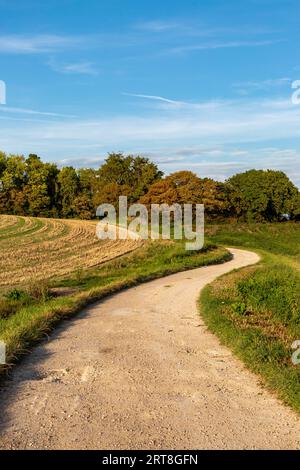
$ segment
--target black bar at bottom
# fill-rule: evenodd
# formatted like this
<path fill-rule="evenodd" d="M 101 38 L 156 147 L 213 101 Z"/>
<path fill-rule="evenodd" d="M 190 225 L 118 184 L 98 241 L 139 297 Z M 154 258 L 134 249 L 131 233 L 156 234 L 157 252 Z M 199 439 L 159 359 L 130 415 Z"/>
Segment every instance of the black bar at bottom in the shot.
<path fill-rule="evenodd" d="M 198 465 L 203 466 L 209 464 L 231 464 L 231 469 L 240 467 L 241 464 L 262 463 L 264 460 L 270 466 L 273 462 L 278 465 L 282 464 L 286 468 L 288 464 L 294 465 L 300 462 L 300 453 L 297 451 L 189 451 L 183 450 L 169 451 L 128 451 L 101 450 L 97 451 L 0 451 L 0 464 L 2 469 L 6 461 L 8 464 L 19 463 L 23 465 L 27 463 L 40 465 L 46 462 L 56 464 L 87 464 L 96 468 L 105 468 L 110 465 L 119 466 L 126 468 L 138 468 L 145 465 L 154 466 L 189 466 L 194 467 Z"/>

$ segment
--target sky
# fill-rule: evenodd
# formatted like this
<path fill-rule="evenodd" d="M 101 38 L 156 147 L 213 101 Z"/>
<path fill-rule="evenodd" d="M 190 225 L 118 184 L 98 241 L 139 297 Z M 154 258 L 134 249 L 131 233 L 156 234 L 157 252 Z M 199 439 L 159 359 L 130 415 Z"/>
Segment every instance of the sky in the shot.
<path fill-rule="evenodd" d="M 292 83 L 300 78 L 300 60 L 298 49 L 300 34 L 300 0 L 44 0 L 0 0 L 0 80 L 6 83 L 6 103 L 0 100 L 0 151 L 22 154 L 37 153 L 44 160 L 77 167 L 99 167 L 109 151 L 146 155 L 166 173 L 188 168 L 201 176 L 224 180 L 233 174 L 252 168 L 283 170 L 300 188 L 300 105 L 292 101 Z"/>

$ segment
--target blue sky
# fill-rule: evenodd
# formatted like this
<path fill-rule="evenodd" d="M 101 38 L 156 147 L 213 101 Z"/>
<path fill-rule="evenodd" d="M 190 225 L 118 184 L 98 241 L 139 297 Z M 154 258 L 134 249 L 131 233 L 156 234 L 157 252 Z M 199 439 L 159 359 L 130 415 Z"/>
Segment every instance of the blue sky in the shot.
<path fill-rule="evenodd" d="M 232 174 L 252 167 L 283 169 L 300 187 L 300 106 L 291 103 L 292 82 L 300 78 L 300 61 L 298 52 L 300 0 L 142 0 L 47 0 L 0 0 L 0 80 L 5 81 L 7 89 L 6 105 L 0 105 L 0 149 L 10 153 L 38 153 L 44 160 L 77 166 L 99 166 L 109 150 L 145 154 L 158 163 L 166 173 L 181 169 L 190 169 L 202 176 L 209 176 L 222 180 Z"/>

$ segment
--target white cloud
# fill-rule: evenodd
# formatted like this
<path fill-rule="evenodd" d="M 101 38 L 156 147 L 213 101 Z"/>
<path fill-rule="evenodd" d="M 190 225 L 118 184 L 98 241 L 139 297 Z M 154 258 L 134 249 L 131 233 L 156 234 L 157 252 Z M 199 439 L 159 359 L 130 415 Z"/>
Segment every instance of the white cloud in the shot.
<path fill-rule="evenodd" d="M 51 52 L 80 45 L 87 39 L 83 37 L 68 36 L 52 35 L 5 35 L 7 36 L 2 35 L 0 38 L 0 53 L 29 54 L 44 53 Z"/>
<path fill-rule="evenodd" d="M 162 109 L 182 108 L 198 110 L 211 109 L 215 109 L 229 103 L 229 101 L 219 101 L 213 100 L 205 102 L 199 103 L 195 103 L 184 101 L 175 100 L 160 96 L 156 95 L 152 95 L 131 93 L 125 93 L 124 91 L 123 95 L 128 96 L 139 98 L 146 100 L 150 100 L 160 102 L 162 102 L 157 106 Z"/>
<path fill-rule="evenodd" d="M 209 148 L 201 147 L 181 148 L 170 150 L 160 149 L 156 152 L 145 153 L 147 156 L 157 163 L 163 169 L 166 174 L 176 171 L 185 169 L 189 169 L 203 177 L 211 177 L 220 181 L 224 181 L 234 174 L 255 168 L 258 169 L 273 169 L 285 172 L 300 189 L 300 152 L 294 149 L 289 148 L 263 147 L 257 147 L 247 150 L 236 147 L 219 146 Z"/>
<path fill-rule="evenodd" d="M 166 175 L 179 170 L 189 169 L 197 174 L 201 177 L 209 177 L 219 181 L 224 181 L 234 174 L 252 169 L 271 169 L 283 171 L 289 176 L 294 183 L 300 187 L 300 170 L 299 166 L 300 154 L 294 149 L 257 147 L 251 150 L 242 150 L 237 147 L 220 147 L 213 148 L 196 147 L 188 149 L 182 148 L 177 148 L 169 149 L 161 148 L 154 152 L 141 151 L 137 153 L 130 148 L 126 149 L 129 153 L 142 155 L 149 158 L 160 166 Z M 98 168 L 106 157 L 105 152 L 102 151 L 100 155 L 94 157 L 84 156 L 79 159 L 74 156 L 59 161 L 60 165 L 72 165 L 76 167 L 93 167 Z"/>
<path fill-rule="evenodd" d="M 290 145 L 284 144 L 289 139 L 300 141 L 300 106 L 293 105 L 287 100 L 252 101 L 246 100 L 237 100 L 212 109 L 208 112 L 207 107 L 209 103 L 202 103 L 200 108 L 172 109 L 152 111 L 149 116 L 127 115 L 89 120 L 67 119 L 46 120 L 42 122 L 8 121 L 3 122 L 0 127 L 0 135 L 1 149 L 8 152 L 25 153 L 35 152 L 44 157 L 66 158 L 70 154 L 73 160 L 85 158 L 88 153 L 92 159 L 99 155 L 104 156 L 107 151 L 120 150 L 131 152 L 155 153 L 168 171 L 185 168 L 205 168 L 213 170 L 214 166 L 218 167 L 213 176 L 225 177 L 241 165 L 246 168 L 259 167 L 281 168 L 291 176 L 295 173 L 300 173 L 300 154 Z M 252 146 L 261 147 L 260 151 L 249 151 Z M 272 147 L 265 146 L 264 142 L 272 142 Z M 229 151 L 224 149 L 235 146 Z"/>
<path fill-rule="evenodd" d="M 0 112 L 10 113 L 15 114 L 23 114 L 36 115 L 52 117 L 60 117 L 71 118 L 75 118 L 75 116 L 70 115 L 66 115 L 57 113 L 40 111 L 29 109 L 15 107 L 1 106 L 0 107 Z"/>
<path fill-rule="evenodd" d="M 280 40 L 268 40 L 250 41 L 246 41 L 238 40 L 236 41 L 212 42 L 208 43 L 187 45 L 179 46 L 174 47 L 167 50 L 164 52 L 171 53 L 183 53 L 196 51 L 207 50 L 213 50 L 231 48 L 259 47 L 272 45 L 282 41 Z"/>
<path fill-rule="evenodd" d="M 177 21 L 167 20 L 155 20 L 151 21 L 148 21 L 137 24 L 137 28 L 146 31 L 155 33 L 159 33 L 172 30 L 177 29 L 182 26 Z"/>
<path fill-rule="evenodd" d="M 142 21 L 134 25 L 136 30 L 141 30 L 142 32 L 157 33 L 162 33 L 165 38 L 167 34 L 170 36 L 175 34 L 185 36 L 196 37 L 230 35 L 242 35 L 243 37 L 248 36 L 268 35 L 282 32 L 277 30 L 264 27 L 254 26 L 256 27 L 240 25 L 236 27 L 212 27 L 204 23 L 201 18 L 170 18 L 168 19 L 156 19 L 148 21 Z"/>
<path fill-rule="evenodd" d="M 284 78 L 271 79 L 267 79 L 259 81 L 252 81 L 238 82 L 233 84 L 233 86 L 240 94 L 245 95 L 249 94 L 250 92 L 262 90 L 265 91 L 269 90 L 273 90 L 274 88 L 278 88 L 287 87 L 291 84 L 292 80 L 291 78 L 283 77 Z"/>
<path fill-rule="evenodd" d="M 73 74 L 94 75 L 98 75 L 98 71 L 95 68 L 93 63 L 91 62 L 86 62 L 64 63 L 57 63 L 55 60 L 51 59 L 48 63 L 49 66 L 55 71 L 65 74 Z"/>
<path fill-rule="evenodd" d="M 183 103 L 183 102 L 170 99 L 159 96 L 153 95 L 138 94 L 134 93 L 130 93 L 124 92 L 123 95 L 128 96 L 146 99 L 157 101 L 163 101 L 161 102 L 177 105 L 181 105 L 186 103 Z"/>
<path fill-rule="evenodd" d="M 241 142 L 283 139 L 300 136 L 300 107 L 293 105 L 288 102 L 280 101 L 280 106 L 276 108 L 276 101 L 264 102 L 236 101 L 238 102 L 227 103 L 213 109 L 208 114 L 207 107 L 211 105 L 210 102 L 201 104 L 198 108 L 190 108 L 183 114 L 180 109 L 170 112 L 169 110 L 145 117 L 141 117 L 137 115 L 128 115 L 81 121 L 65 121 L 61 124 L 53 122 L 30 129 L 18 129 L 19 136 L 27 141 L 27 136 L 34 136 L 34 140 L 38 142 L 41 139 L 53 139 L 59 146 L 59 140 L 68 141 L 77 141 L 82 140 L 90 144 L 102 142 L 106 145 L 122 146 L 132 142 L 139 144 L 144 141 L 153 142 L 154 139 L 172 141 L 192 142 L 201 140 L 207 142 L 212 140 L 216 143 L 235 141 Z M 7 132 L 7 126 L 3 125 L 0 130 L 0 135 Z M 17 132 L 11 128 L 9 132 Z"/>

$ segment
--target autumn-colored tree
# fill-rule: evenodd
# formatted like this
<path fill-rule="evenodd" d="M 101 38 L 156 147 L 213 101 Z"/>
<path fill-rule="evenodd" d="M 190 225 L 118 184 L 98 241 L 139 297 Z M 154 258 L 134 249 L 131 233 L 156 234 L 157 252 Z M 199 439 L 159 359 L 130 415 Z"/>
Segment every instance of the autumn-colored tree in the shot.
<path fill-rule="evenodd" d="M 148 208 L 152 204 L 167 204 L 171 205 L 179 201 L 179 194 L 174 184 L 171 180 L 166 178 L 166 179 L 157 182 L 150 186 L 149 191 L 145 195 L 140 198 L 139 202 L 146 205 Z"/>
<path fill-rule="evenodd" d="M 226 189 L 224 184 L 213 180 L 209 178 L 205 178 L 201 181 L 202 185 L 201 198 L 201 203 L 204 204 L 205 209 L 205 213 L 209 219 L 216 218 L 225 216 L 229 214 L 229 206 Z"/>
<path fill-rule="evenodd" d="M 72 212 L 76 218 L 83 219 L 91 219 L 94 217 L 95 213 L 91 199 L 86 193 L 81 193 L 75 197 L 73 201 L 72 208 Z"/>
<path fill-rule="evenodd" d="M 31 215 L 29 212 L 29 206 L 28 195 L 26 190 L 25 186 L 23 190 L 16 189 L 12 189 L 10 192 L 10 199 L 12 207 L 12 213 L 16 214 L 17 215 Z"/>
<path fill-rule="evenodd" d="M 194 204 L 198 203 L 202 203 L 201 199 L 202 183 L 200 178 L 194 173 L 190 171 L 180 171 L 173 173 L 166 177 L 166 181 L 171 183 L 176 190 L 178 195 L 176 202 L 182 204 L 187 203 Z"/>
<path fill-rule="evenodd" d="M 119 196 L 130 196 L 131 188 L 127 185 L 122 185 L 115 183 L 111 183 L 104 186 L 101 191 L 95 194 L 93 200 L 93 204 L 96 209 L 99 205 L 107 203 L 112 204 L 117 210 L 119 206 Z"/>
<path fill-rule="evenodd" d="M 170 204 L 176 203 L 183 204 L 204 204 L 205 212 L 208 217 L 213 218 L 225 214 L 228 206 L 224 185 L 207 178 L 203 179 L 199 178 L 196 174 L 190 171 L 180 171 L 171 174 L 163 180 L 152 185 L 146 195 L 140 199 L 140 202 L 149 205 L 154 203 L 161 204 L 165 203 Z"/>

